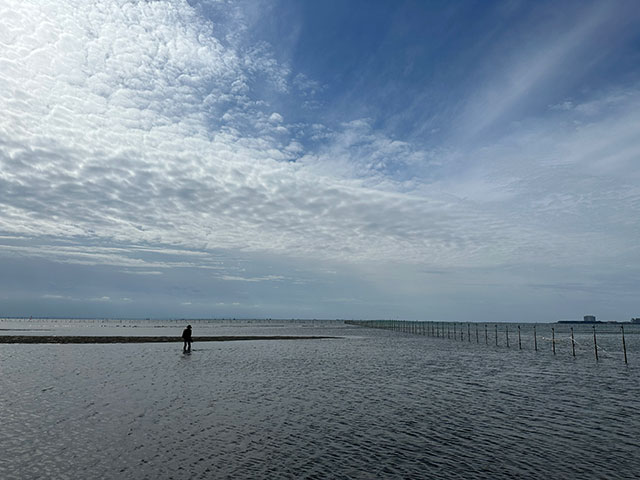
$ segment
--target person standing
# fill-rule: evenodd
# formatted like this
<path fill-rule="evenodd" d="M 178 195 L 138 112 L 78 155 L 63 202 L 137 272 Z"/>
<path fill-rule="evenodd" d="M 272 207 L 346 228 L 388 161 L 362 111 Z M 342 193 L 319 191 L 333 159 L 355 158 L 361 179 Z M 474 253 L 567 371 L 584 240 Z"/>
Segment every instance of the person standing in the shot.
<path fill-rule="evenodd" d="M 190 352 L 191 348 L 192 336 L 192 329 L 191 325 L 188 325 L 184 330 L 182 334 L 182 337 L 184 341 L 183 351 L 186 352 Z"/>

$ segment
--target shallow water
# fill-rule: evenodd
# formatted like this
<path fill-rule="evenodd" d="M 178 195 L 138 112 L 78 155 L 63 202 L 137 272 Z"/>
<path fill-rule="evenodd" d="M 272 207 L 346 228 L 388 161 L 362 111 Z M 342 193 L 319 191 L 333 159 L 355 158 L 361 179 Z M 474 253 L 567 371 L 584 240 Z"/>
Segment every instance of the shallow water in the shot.
<path fill-rule="evenodd" d="M 318 322 L 314 325 L 289 324 L 195 325 L 195 335 L 209 335 L 205 328 L 226 334 L 321 334 L 342 336 L 335 340 L 257 341 L 194 344 L 192 355 L 183 355 L 178 344 L 70 345 L 0 345 L 0 410 L 2 417 L 0 478 L 293 478 L 395 479 L 418 478 L 638 478 L 640 474 L 640 367 L 632 356 L 627 367 L 618 355 L 605 355 L 597 362 L 585 352 L 574 359 L 566 347 L 555 356 L 547 349 L 517 348 L 474 343 Z M 93 328 L 88 325 L 76 325 L 65 332 Z"/>

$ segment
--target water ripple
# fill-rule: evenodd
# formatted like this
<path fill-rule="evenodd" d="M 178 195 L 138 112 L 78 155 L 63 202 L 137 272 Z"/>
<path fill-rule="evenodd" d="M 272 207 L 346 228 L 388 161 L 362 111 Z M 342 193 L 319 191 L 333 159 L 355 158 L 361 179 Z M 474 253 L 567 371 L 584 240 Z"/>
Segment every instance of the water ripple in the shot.
<path fill-rule="evenodd" d="M 483 479 L 540 478 L 551 479 L 584 478 L 630 479 L 639 477 L 640 392 L 639 369 L 613 360 L 595 364 L 586 360 L 568 361 L 528 351 L 507 351 L 470 343 L 462 345 L 440 339 L 399 335 L 392 332 L 342 328 L 343 339 L 287 342 L 259 342 L 195 345 L 192 355 L 183 355 L 175 345 L 1 345 L 0 350 L 2 424 L 0 478 L 140 478 L 398 479 L 447 478 Z"/>

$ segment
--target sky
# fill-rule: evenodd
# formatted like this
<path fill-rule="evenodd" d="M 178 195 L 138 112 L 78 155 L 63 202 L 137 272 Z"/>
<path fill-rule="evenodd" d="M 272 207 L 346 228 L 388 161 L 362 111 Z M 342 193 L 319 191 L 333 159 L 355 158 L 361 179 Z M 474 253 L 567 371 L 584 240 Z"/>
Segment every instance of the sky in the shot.
<path fill-rule="evenodd" d="M 0 316 L 207 318 L 313 318 L 547 322 L 593 314 L 601 320 L 627 320 L 640 315 L 640 9 L 636 1 L 518 1 L 258 0 L 252 1 L 0 0 Z"/>

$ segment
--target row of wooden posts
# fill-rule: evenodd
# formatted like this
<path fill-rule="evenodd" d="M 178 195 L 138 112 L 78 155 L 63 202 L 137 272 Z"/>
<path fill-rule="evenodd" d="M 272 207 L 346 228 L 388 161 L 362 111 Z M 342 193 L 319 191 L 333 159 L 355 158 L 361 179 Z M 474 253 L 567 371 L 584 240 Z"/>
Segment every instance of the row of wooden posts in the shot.
<path fill-rule="evenodd" d="M 360 321 L 351 320 L 344 323 L 363 327 L 384 329 L 413 334 L 464 341 L 465 339 L 464 324 L 460 323 L 436 322 L 424 322 L 393 320 L 382 320 Z M 628 364 L 624 327 L 621 326 L 622 347 L 625 364 Z M 593 324 L 593 340 L 595 359 L 599 360 L 596 328 Z M 551 343 L 553 354 L 556 355 L 556 348 L 555 327 L 551 327 L 552 337 Z M 572 356 L 576 356 L 574 333 L 573 327 L 570 327 L 571 336 Z M 468 342 L 472 342 L 471 323 L 466 323 L 466 338 Z M 533 326 L 534 350 L 538 352 L 537 326 Z M 522 350 L 522 338 L 520 324 L 517 328 L 518 348 Z M 510 349 L 509 324 L 505 325 L 506 347 Z M 488 325 L 484 324 L 484 336 L 485 344 L 489 345 L 489 334 Z M 476 344 L 480 342 L 479 324 L 474 323 Z M 495 345 L 499 346 L 498 324 L 494 326 L 495 336 Z"/>

